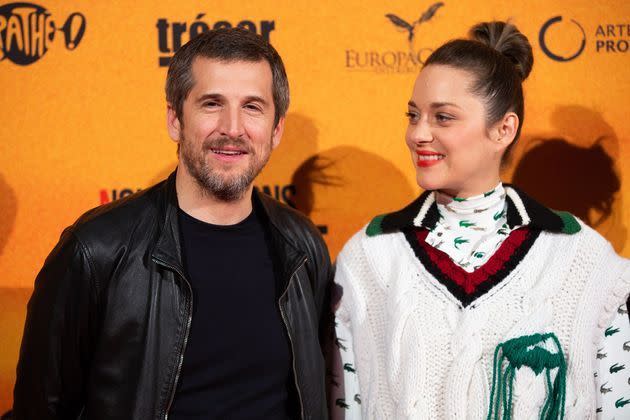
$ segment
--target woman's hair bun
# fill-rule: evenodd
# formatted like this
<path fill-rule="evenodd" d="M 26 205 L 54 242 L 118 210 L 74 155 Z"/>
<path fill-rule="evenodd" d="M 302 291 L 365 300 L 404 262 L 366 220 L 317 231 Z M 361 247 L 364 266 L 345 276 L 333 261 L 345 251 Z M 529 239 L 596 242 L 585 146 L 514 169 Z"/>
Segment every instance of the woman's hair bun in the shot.
<path fill-rule="evenodd" d="M 472 27 L 470 31 L 470 38 L 490 47 L 497 51 L 509 59 L 515 66 L 523 81 L 527 78 L 532 69 L 534 60 L 531 45 L 527 37 L 520 32 L 515 26 L 509 23 L 498 21 L 480 23 Z"/>

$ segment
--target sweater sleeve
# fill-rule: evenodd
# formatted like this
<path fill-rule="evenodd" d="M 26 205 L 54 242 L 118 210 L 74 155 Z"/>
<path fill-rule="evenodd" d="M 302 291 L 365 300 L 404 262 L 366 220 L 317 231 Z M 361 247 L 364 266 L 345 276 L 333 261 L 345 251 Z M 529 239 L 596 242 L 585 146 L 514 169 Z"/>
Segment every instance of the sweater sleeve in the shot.
<path fill-rule="evenodd" d="M 630 326 L 627 303 L 618 307 L 614 320 L 602 336 L 597 351 L 596 370 L 595 374 L 597 387 L 597 419 L 622 418 L 630 418 Z"/>
<path fill-rule="evenodd" d="M 335 367 L 335 371 L 333 387 L 333 397 L 332 420 L 342 419 L 351 420 L 361 420 L 361 399 L 354 355 L 352 336 L 347 324 L 336 318 L 335 326 L 336 334 L 336 344 L 339 350 L 340 357 L 338 362 Z"/>

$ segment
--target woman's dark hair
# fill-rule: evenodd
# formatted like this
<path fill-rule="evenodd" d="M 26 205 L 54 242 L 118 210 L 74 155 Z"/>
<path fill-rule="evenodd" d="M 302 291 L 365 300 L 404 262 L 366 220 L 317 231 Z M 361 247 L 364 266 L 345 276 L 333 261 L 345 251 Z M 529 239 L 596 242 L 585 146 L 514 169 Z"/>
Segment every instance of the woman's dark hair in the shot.
<path fill-rule="evenodd" d="M 510 145 L 504 155 L 504 161 L 508 158 L 514 145 L 519 137 L 524 119 L 524 104 L 522 84 L 531 71 L 533 64 L 532 48 L 527 38 L 513 25 L 509 23 L 495 21 L 480 23 L 471 28 L 469 35 L 470 39 L 459 39 L 448 42 L 433 52 L 427 60 L 425 66 L 433 64 L 444 65 L 467 71 L 474 76 L 475 81 L 471 91 L 485 101 L 487 116 L 487 124 L 491 125 L 497 122 L 508 112 L 515 112 L 519 119 L 519 124 L 514 141 Z"/>

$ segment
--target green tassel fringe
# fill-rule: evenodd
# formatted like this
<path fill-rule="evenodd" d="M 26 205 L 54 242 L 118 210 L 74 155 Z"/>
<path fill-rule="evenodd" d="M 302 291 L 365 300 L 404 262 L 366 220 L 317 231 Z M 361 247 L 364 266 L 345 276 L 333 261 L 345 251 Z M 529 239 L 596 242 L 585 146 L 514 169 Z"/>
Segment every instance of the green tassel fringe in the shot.
<path fill-rule="evenodd" d="M 497 346 L 494 354 L 493 371 L 493 379 L 487 420 L 512 420 L 512 412 L 513 383 L 517 370 L 525 366 L 533 370 L 538 377 L 544 370 L 547 387 L 547 398 L 540 414 L 539 420 L 562 420 L 564 416 L 566 395 L 566 381 L 567 367 L 559 340 L 555 334 L 547 333 L 518 337 L 507 341 Z M 557 353 L 552 353 L 540 346 L 547 340 L 551 340 L 557 349 Z M 551 369 L 558 369 L 552 384 L 551 375 Z M 507 367 L 503 370 L 504 362 L 507 362 Z"/>

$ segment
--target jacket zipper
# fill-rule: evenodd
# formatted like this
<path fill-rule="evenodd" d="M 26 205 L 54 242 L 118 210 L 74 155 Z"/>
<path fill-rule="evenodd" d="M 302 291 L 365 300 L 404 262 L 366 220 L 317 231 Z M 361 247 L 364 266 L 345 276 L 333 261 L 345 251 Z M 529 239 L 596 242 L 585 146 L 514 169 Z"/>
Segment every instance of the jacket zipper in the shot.
<path fill-rule="evenodd" d="M 294 346 L 290 330 L 285 312 L 281 304 L 281 300 L 286 296 L 290 283 L 291 279 L 303 265 L 307 262 L 306 256 L 302 261 L 293 271 L 289 279 L 287 286 L 282 294 L 278 300 L 278 306 L 280 310 L 283 321 L 286 329 L 290 344 L 292 357 L 293 373 L 294 382 L 297 390 L 300 407 L 301 418 L 305 420 L 304 411 L 304 406 L 300 389 L 297 379 L 296 361 L 295 357 Z"/>
<path fill-rule="evenodd" d="M 189 282 L 180 270 L 176 267 L 155 258 L 152 258 L 155 262 L 176 272 L 181 277 L 188 288 L 190 296 L 189 309 L 183 344 L 181 348 L 181 352 L 179 356 L 179 361 L 172 387 L 171 395 L 164 414 L 164 420 L 168 420 L 169 411 L 172 405 L 174 398 L 178 381 L 180 376 L 183 363 L 184 354 L 188 339 L 192 320 L 193 305 L 192 294 L 192 288 Z"/>

